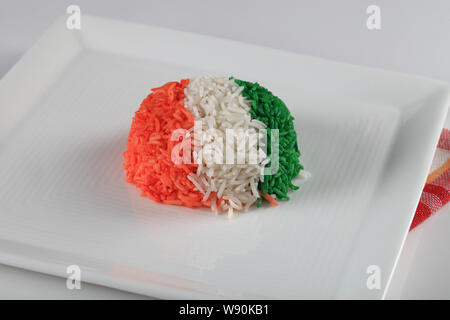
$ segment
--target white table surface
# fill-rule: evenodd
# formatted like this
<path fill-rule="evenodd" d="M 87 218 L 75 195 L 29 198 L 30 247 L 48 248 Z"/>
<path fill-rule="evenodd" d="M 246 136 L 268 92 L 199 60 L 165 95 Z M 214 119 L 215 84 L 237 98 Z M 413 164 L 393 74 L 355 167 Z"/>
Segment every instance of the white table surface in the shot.
<path fill-rule="evenodd" d="M 86 13 L 222 37 L 347 62 L 418 74 L 450 82 L 450 44 L 447 34 L 450 30 L 450 0 L 425 1 L 421 0 L 344 0 L 340 1 L 324 0 L 308 1 L 304 0 L 252 1 L 233 0 L 221 1 L 147 1 L 129 0 L 125 1 L 85 0 L 72 1 L 60 0 L 27 1 L 23 0 L 0 0 L 0 77 L 2 77 L 56 18 L 64 14 L 69 4 L 77 4 Z M 441 299 L 450 299 L 450 251 L 447 246 L 450 241 L 450 204 L 409 234 L 387 295 L 388 299 L 434 298 Z M 124 299 L 145 297 L 99 286 L 82 283 L 82 290 L 67 290 L 65 279 L 0 265 L 0 298 L 7 299 L 21 298 L 92 299 Z M 381 9 L 382 30 L 370 31 L 366 28 L 366 7 L 376 3 Z"/>

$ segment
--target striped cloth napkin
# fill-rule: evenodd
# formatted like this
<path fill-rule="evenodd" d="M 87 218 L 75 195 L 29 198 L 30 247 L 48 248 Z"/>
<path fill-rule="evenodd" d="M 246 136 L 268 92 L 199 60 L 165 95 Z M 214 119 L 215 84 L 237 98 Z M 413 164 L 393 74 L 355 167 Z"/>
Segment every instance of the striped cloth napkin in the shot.
<path fill-rule="evenodd" d="M 429 174 L 424 188 L 412 223 L 410 229 L 411 230 L 428 218 L 446 204 L 450 199 L 450 130 L 444 128 L 442 131 Z"/>

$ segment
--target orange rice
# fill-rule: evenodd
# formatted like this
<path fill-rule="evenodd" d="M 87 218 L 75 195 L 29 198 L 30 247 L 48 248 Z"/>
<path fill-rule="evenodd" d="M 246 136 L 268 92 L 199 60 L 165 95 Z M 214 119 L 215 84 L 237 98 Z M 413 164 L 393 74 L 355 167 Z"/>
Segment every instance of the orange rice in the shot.
<path fill-rule="evenodd" d="M 194 126 L 194 118 L 184 106 L 184 90 L 190 81 L 186 79 L 179 82 L 170 82 L 158 88 L 154 88 L 150 94 L 145 98 L 133 119 L 127 143 L 127 149 L 124 153 L 124 166 L 127 182 L 133 183 L 142 190 L 141 196 L 146 196 L 156 202 L 174 205 L 183 205 L 188 207 L 211 206 L 210 199 L 202 203 L 203 195 L 187 177 L 189 173 L 196 173 L 197 164 L 175 164 L 171 159 L 172 149 L 179 142 L 169 140 L 174 130 L 182 128 L 187 130 Z M 180 137 L 180 142 L 184 138 Z"/>

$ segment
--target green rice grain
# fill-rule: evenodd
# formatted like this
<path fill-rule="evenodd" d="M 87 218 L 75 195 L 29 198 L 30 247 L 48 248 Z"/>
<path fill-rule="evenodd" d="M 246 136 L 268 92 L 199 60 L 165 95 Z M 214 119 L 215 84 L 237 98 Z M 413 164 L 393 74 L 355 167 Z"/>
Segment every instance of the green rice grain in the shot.
<path fill-rule="evenodd" d="M 239 86 L 243 87 L 242 95 L 252 101 L 250 113 L 251 117 L 264 123 L 267 127 L 267 154 L 271 158 L 271 129 L 279 129 L 279 165 L 278 172 L 274 175 L 264 175 L 264 181 L 259 182 L 258 189 L 265 194 L 275 194 L 277 199 L 289 200 L 287 193 L 290 190 L 296 190 L 300 188 L 292 183 L 292 179 L 296 177 L 303 168 L 299 160 L 301 154 L 298 147 L 297 138 L 293 122 L 294 118 L 283 101 L 268 90 L 257 83 L 248 82 L 231 77 Z"/>

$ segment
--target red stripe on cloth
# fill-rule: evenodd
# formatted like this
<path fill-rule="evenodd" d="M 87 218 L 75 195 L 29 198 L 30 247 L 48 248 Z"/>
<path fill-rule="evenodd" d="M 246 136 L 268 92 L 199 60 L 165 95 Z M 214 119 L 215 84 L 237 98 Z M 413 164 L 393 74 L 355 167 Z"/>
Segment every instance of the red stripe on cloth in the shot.
<path fill-rule="evenodd" d="M 450 169 L 447 169 L 430 183 L 426 183 L 423 190 L 413 221 L 410 227 L 411 230 L 424 221 L 443 206 L 450 201 Z M 450 151 L 450 130 L 445 128 L 444 128 L 441 133 L 437 148 Z"/>
<path fill-rule="evenodd" d="M 449 193 L 445 188 L 438 185 L 430 184 L 426 184 L 423 191 L 429 193 L 436 195 L 441 201 L 442 204 L 439 206 L 441 207 L 447 203 L 449 199 Z"/>
<path fill-rule="evenodd" d="M 438 210 L 450 200 L 450 194 L 447 189 L 438 185 L 430 184 L 426 184 L 423 190 L 419 204 L 416 210 L 414 218 L 412 223 L 410 229 L 411 230 L 429 217 Z"/>
<path fill-rule="evenodd" d="M 421 223 L 429 217 L 431 216 L 431 212 L 430 208 L 421 202 L 419 202 L 419 204 L 416 210 L 414 218 L 411 225 L 410 230 L 411 230 Z"/>
<path fill-rule="evenodd" d="M 446 150 L 450 150 L 450 130 L 445 128 L 444 128 L 441 133 L 439 141 L 437 147 Z"/>

